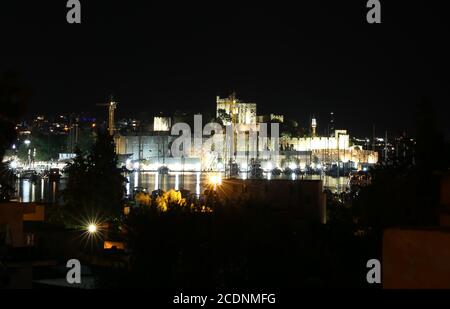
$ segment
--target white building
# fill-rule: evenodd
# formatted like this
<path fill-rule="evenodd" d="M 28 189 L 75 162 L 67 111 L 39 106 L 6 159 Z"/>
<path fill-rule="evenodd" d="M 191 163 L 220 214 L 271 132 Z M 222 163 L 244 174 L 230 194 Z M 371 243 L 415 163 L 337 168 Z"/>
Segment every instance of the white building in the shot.
<path fill-rule="evenodd" d="M 242 102 L 236 98 L 233 93 L 230 97 L 226 98 L 220 98 L 218 95 L 216 98 L 216 114 L 217 118 L 221 119 L 224 125 L 236 124 L 255 125 L 257 122 L 257 114 L 256 103 L 248 103 Z"/>
<path fill-rule="evenodd" d="M 165 132 L 170 131 L 171 125 L 171 118 L 169 117 L 164 117 L 158 116 L 160 117 L 154 117 L 154 125 L 153 127 L 155 132 Z"/>

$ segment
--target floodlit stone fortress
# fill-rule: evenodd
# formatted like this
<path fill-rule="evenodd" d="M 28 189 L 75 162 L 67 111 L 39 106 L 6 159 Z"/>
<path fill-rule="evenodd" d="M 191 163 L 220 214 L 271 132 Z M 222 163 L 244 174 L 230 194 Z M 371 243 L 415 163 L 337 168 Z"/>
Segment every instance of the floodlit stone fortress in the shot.
<path fill-rule="evenodd" d="M 364 150 L 359 146 L 352 146 L 347 130 L 338 130 L 332 129 L 329 136 L 321 136 L 317 134 L 318 121 L 313 117 L 310 124 L 309 133 L 297 136 L 292 134 L 280 134 L 279 126 L 284 120 L 284 115 L 272 114 L 268 116 L 257 116 L 257 103 L 247 103 L 238 99 L 233 94 L 226 98 L 216 97 L 216 118 L 218 123 L 212 125 L 203 123 L 200 115 L 195 116 L 194 128 L 184 125 L 188 130 L 189 139 L 187 144 L 181 145 L 184 150 L 183 155 L 175 155 L 173 146 L 179 144 L 178 129 L 172 130 L 177 124 L 172 121 L 170 117 L 155 117 L 153 130 L 149 132 L 134 132 L 130 134 L 115 134 L 116 150 L 118 154 L 128 166 L 145 170 L 156 170 L 162 166 L 166 166 L 173 171 L 228 171 L 232 166 L 242 172 L 248 171 L 256 165 L 266 172 L 276 168 L 293 170 L 298 169 L 304 170 L 310 168 L 316 169 L 346 164 L 354 169 L 360 169 L 369 164 L 378 163 L 378 152 Z"/>

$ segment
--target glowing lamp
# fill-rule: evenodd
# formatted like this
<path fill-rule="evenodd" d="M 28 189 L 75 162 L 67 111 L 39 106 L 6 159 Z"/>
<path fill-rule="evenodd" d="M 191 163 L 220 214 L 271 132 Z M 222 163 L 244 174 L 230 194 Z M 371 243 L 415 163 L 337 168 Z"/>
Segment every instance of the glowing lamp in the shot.
<path fill-rule="evenodd" d="M 97 232 L 97 226 L 94 224 L 89 224 L 87 228 L 88 232 L 92 234 Z"/>

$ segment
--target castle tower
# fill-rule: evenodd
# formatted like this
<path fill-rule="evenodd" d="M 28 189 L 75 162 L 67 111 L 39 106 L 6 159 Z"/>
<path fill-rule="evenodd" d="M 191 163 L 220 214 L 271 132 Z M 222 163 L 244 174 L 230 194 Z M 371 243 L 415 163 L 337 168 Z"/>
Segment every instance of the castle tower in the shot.
<path fill-rule="evenodd" d="M 316 132 L 317 122 L 315 117 L 313 116 L 311 123 L 311 129 L 312 137 L 315 137 L 316 136 Z"/>
<path fill-rule="evenodd" d="M 330 115 L 330 119 L 329 126 L 328 131 L 329 129 L 329 136 L 334 136 L 335 127 L 334 120 L 334 112 L 331 112 Z"/>
<path fill-rule="evenodd" d="M 115 110 L 117 106 L 117 102 L 115 101 L 114 100 L 113 96 L 111 95 L 109 104 L 108 130 L 110 134 L 110 135 L 114 135 L 115 131 Z"/>

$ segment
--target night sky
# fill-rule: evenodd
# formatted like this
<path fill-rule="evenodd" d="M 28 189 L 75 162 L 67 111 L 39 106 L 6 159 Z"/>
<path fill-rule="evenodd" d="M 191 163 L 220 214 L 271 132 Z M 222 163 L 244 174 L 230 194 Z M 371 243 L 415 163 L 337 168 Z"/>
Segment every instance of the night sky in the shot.
<path fill-rule="evenodd" d="M 206 3 L 187 1 L 183 4 L 168 1 L 157 5 L 142 1 L 82 1 L 82 25 L 66 24 L 66 0 L 54 1 L 9 1 L 0 3 L 1 46 L 0 51 L 0 72 L 11 69 L 19 73 L 33 91 L 28 114 L 48 112 L 99 111 L 95 104 L 104 101 L 113 92 L 119 101 L 118 117 L 151 115 L 160 111 L 214 112 L 216 95 L 224 96 L 233 91 L 244 100 L 258 103 L 258 114 L 279 113 L 298 120 L 304 127 L 312 114 L 318 117 L 319 133 L 324 131 L 330 110 L 335 112 L 336 127 L 349 129 L 352 134 L 371 135 L 372 125 L 376 125 L 377 133 L 407 131 L 412 133 L 414 129 L 414 112 L 416 104 L 425 97 L 431 98 L 439 115 L 442 129 L 450 136 L 449 116 L 449 22 L 448 11 L 427 1 L 420 5 L 409 1 L 382 1 L 382 24 L 367 24 L 366 19 L 366 1 L 313 1 L 295 2 L 249 2 L 211 1 Z"/>

